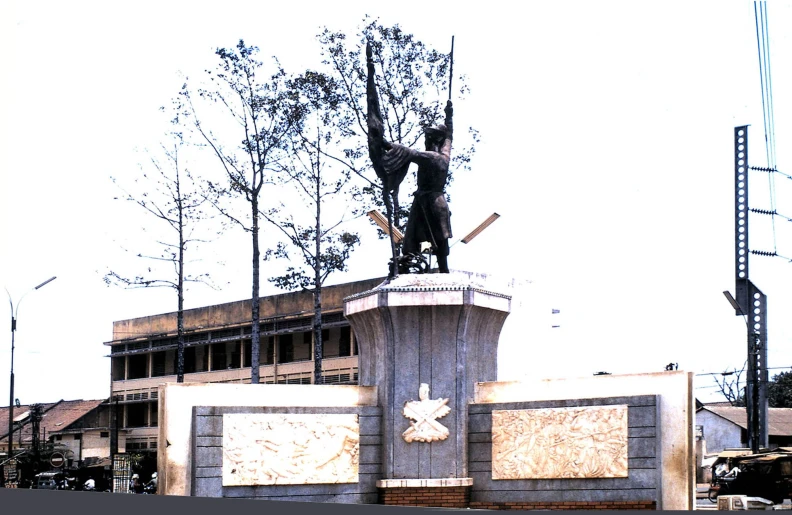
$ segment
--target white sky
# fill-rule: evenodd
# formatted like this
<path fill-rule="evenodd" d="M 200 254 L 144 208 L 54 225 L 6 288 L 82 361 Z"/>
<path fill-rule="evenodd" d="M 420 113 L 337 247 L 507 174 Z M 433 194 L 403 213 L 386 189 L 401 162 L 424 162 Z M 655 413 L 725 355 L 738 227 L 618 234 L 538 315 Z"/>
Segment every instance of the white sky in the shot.
<path fill-rule="evenodd" d="M 455 107 L 456 127 L 476 126 L 483 138 L 470 173 L 458 173 L 451 189 L 454 233 L 461 237 L 494 210 L 503 217 L 469 245 L 452 248 L 450 267 L 532 281 L 506 328 L 500 354 L 502 378 L 588 375 L 601 370 L 617 373 L 660 371 L 668 361 L 695 373 L 716 372 L 745 362 L 745 327 L 720 292 L 734 289 L 733 240 L 733 127 L 750 123 L 751 165 L 765 166 L 757 50 L 752 2 L 552 2 L 455 4 L 450 2 L 344 3 L 197 2 L 73 2 L 7 0 L 0 5 L 0 81 L 0 281 L 16 303 L 27 290 L 56 274 L 59 279 L 24 298 L 18 317 L 15 396 L 24 403 L 109 396 L 110 367 L 104 342 L 111 339 L 112 321 L 176 310 L 175 293 L 166 289 L 129 291 L 105 286 L 101 277 L 109 267 L 135 271 L 119 244 L 148 249 L 143 214 L 111 200 L 119 193 L 108 177 L 131 178 L 143 157 L 133 149 L 156 145 L 163 126 L 158 107 L 167 104 L 187 76 L 198 77 L 215 63 L 214 48 L 233 46 L 240 37 L 262 49 L 261 56 L 276 55 L 291 72 L 320 65 L 315 35 L 321 26 L 352 32 L 366 13 L 402 28 L 441 51 L 455 34 L 455 71 L 466 74 L 472 93 Z M 790 146 L 792 4 L 773 1 L 769 7 L 778 166 L 791 175 Z M 792 366 L 790 319 L 792 266 L 781 259 L 753 257 L 750 277 L 769 296 L 769 367 Z M 231 283 L 220 291 L 194 287 L 188 293 L 187 308 L 250 297 L 249 243 L 245 235 L 230 233 L 207 252 L 208 260 L 223 259 L 227 266 L 213 270 L 220 281 Z M 349 273 L 332 277 L 332 284 L 384 275 L 388 247 L 363 223 L 364 246 L 354 255 Z M 9 307 L 0 321 L 0 405 L 7 403 L 10 347 Z M 713 380 L 703 375 L 696 382 L 699 397 L 711 399 Z M 778 243 L 791 236 L 789 222 L 777 222 Z M 767 230 L 752 248 L 773 248 Z M 766 176 L 754 176 L 753 190 L 767 188 Z M 778 211 L 792 217 L 792 203 L 778 204 Z M 778 252 L 792 256 L 792 245 Z"/>

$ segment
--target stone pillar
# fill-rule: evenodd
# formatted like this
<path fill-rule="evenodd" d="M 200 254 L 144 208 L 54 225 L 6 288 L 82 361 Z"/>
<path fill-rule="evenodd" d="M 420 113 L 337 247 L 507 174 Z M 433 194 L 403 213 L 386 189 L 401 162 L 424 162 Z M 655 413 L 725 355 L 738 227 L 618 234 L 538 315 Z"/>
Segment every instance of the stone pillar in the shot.
<path fill-rule="evenodd" d="M 467 432 L 467 404 L 473 400 L 475 383 L 497 380 L 497 348 L 500 331 L 510 308 L 511 297 L 488 290 L 481 279 L 477 281 L 462 273 L 406 275 L 368 291 L 345 299 L 345 314 L 355 333 L 359 351 L 359 385 L 378 387 L 378 400 L 383 412 L 382 466 L 383 476 L 382 489 L 392 484 L 389 480 L 468 479 Z M 428 396 L 423 386 L 424 402 L 418 402 L 421 384 L 428 385 Z M 456 485 L 469 487 L 470 481 Z M 407 410 L 412 417 L 404 417 Z M 412 427 L 412 434 L 404 435 Z"/>

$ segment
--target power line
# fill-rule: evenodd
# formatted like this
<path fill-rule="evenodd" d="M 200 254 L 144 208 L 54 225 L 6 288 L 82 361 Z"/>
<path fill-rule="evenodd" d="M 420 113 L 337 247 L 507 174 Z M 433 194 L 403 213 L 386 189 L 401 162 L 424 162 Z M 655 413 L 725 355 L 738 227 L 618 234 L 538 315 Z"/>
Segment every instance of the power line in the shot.
<path fill-rule="evenodd" d="M 792 263 L 792 258 L 787 257 L 778 253 L 776 234 L 775 217 L 783 218 L 785 221 L 792 222 L 792 217 L 779 213 L 775 206 L 776 191 L 774 179 L 770 188 L 770 199 L 771 209 L 747 208 L 752 213 L 760 215 L 770 216 L 773 236 L 773 251 L 750 250 L 750 253 L 755 255 L 773 257 L 780 257 Z M 767 172 L 772 178 L 776 173 L 788 179 L 792 180 L 792 176 L 778 170 L 775 166 L 769 167 L 748 166 L 748 170 L 752 171 Z"/>
<path fill-rule="evenodd" d="M 720 375 L 733 375 L 737 371 L 726 371 L 724 372 L 710 372 L 695 374 L 695 376 Z M 782 366 L 778 367 L 767 367 L 767 370 L 788 369 L 792 370 L 792 366 Z M 742 370 L 738 371 L 741 372 Z"/>
<path fill-rule="evenodd" d="M 782 175 L 788 179 L 792 179 L 792 176 L 789 175 L 782 172 L 775 167 L 767 167 L 749 166 L 748 168 L 751 170 L 766 172 L 771 173 L 777 173 Z"/>
<path fill-rule="evenodd" d="M 776 165 L 773 98 L 772 87 L 772 79 L 770 61 L 770 48 L 767 6 L 765 1 L 758 2 L 754 1 L 754 10 L 757 44 L 764 127 L 766 160 L 768 168 L 775 169 Z M 774 253 L 777 252 L 777 241 L 775 221 L 776 203 L 775 177 L 771 173 L 768 177 L 768 183 L 771 207 L 770 211 Z"/>
<path fill-rule="evenodd" d="M 768 10 L 766 1 L 761 2 L 764 7 L 763 12 L 764 34 L 764 48 L 766 75 L 766 80 L 768 96 L 768 126 L 769 152 L 770 158 L 768 161 L 768 165 L 774 168 L 776 167 L 776 145 L 774 125 L 774 104 L 772 84 L 771 66 L 770 57 L 770 42 L 768 16 Z"/>
<path fill-rule="evenodd" d="M 776 216 L 783 218 L 788 221 L 792 221 L 792 218 L 785 215 L 779 213 L 774 209 L 770 210 L 766 210 L 755 208 L 749 208 L 749 211 L 758 214 Z"/>
<path fill-rule="evenodd" d="M 775 144 L 772 81 L 769 48 L 770 44 L 769 37 L 769 30 L 766 1 L 754 1 L 754 9 L 759 66 L 760 82 L 762 94 L 762 101 L 767 163 L 770 168 L 775 168 Z"/>

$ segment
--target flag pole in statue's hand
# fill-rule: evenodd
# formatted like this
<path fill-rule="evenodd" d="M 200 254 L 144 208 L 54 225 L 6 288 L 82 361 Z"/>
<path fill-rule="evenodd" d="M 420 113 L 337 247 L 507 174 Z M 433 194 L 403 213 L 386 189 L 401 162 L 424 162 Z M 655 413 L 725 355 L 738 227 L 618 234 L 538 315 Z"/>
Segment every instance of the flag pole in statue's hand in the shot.
<path fill-rule="evenodd" d="M 451 49 L 450 56 L 450 61 L 449 84 L 449 96 L 448 100 L 451 101 L 452 92 L 453 70 L 453 65 L 454 43 L 454 36 L 452 35 Z"/>

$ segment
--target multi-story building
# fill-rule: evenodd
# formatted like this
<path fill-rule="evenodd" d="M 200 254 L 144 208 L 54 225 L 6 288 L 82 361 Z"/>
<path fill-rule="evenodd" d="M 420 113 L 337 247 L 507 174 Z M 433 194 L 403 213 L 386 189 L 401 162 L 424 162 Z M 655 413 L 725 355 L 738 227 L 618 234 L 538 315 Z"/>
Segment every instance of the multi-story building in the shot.
<path fill-rule="evenodd" d="M 111 398 L 119 402 L 119 426 L 126 430 L 126 451 L 156 451 L 157 441 L 158 411 L 157 397 L 159 384 L 176 381 L 177 316 L 175 312 L 113 322 L 113 340 L 104 343 L 110 347 L 111 367 Z M 184 382 L 212 382 L 251 383 L 251 300 L 246 300 L 184 311 L 185 346 L 184 355 Z M 312 323 L 313 313 L 313 294 L 307 291 L 302 291 L 260 298 L 260 325 L 261 335 L 259 367 L 261 383 L 309 384 L 313 382 L 314 362 Z M 322 288 L 323 359 L 322 365 L 324 384 L 356 384 L 358 376 L 357 346 L 351 329 L 343 314 L 343 298 L 370 289 L 383 282 L 381 278 Z"/>

